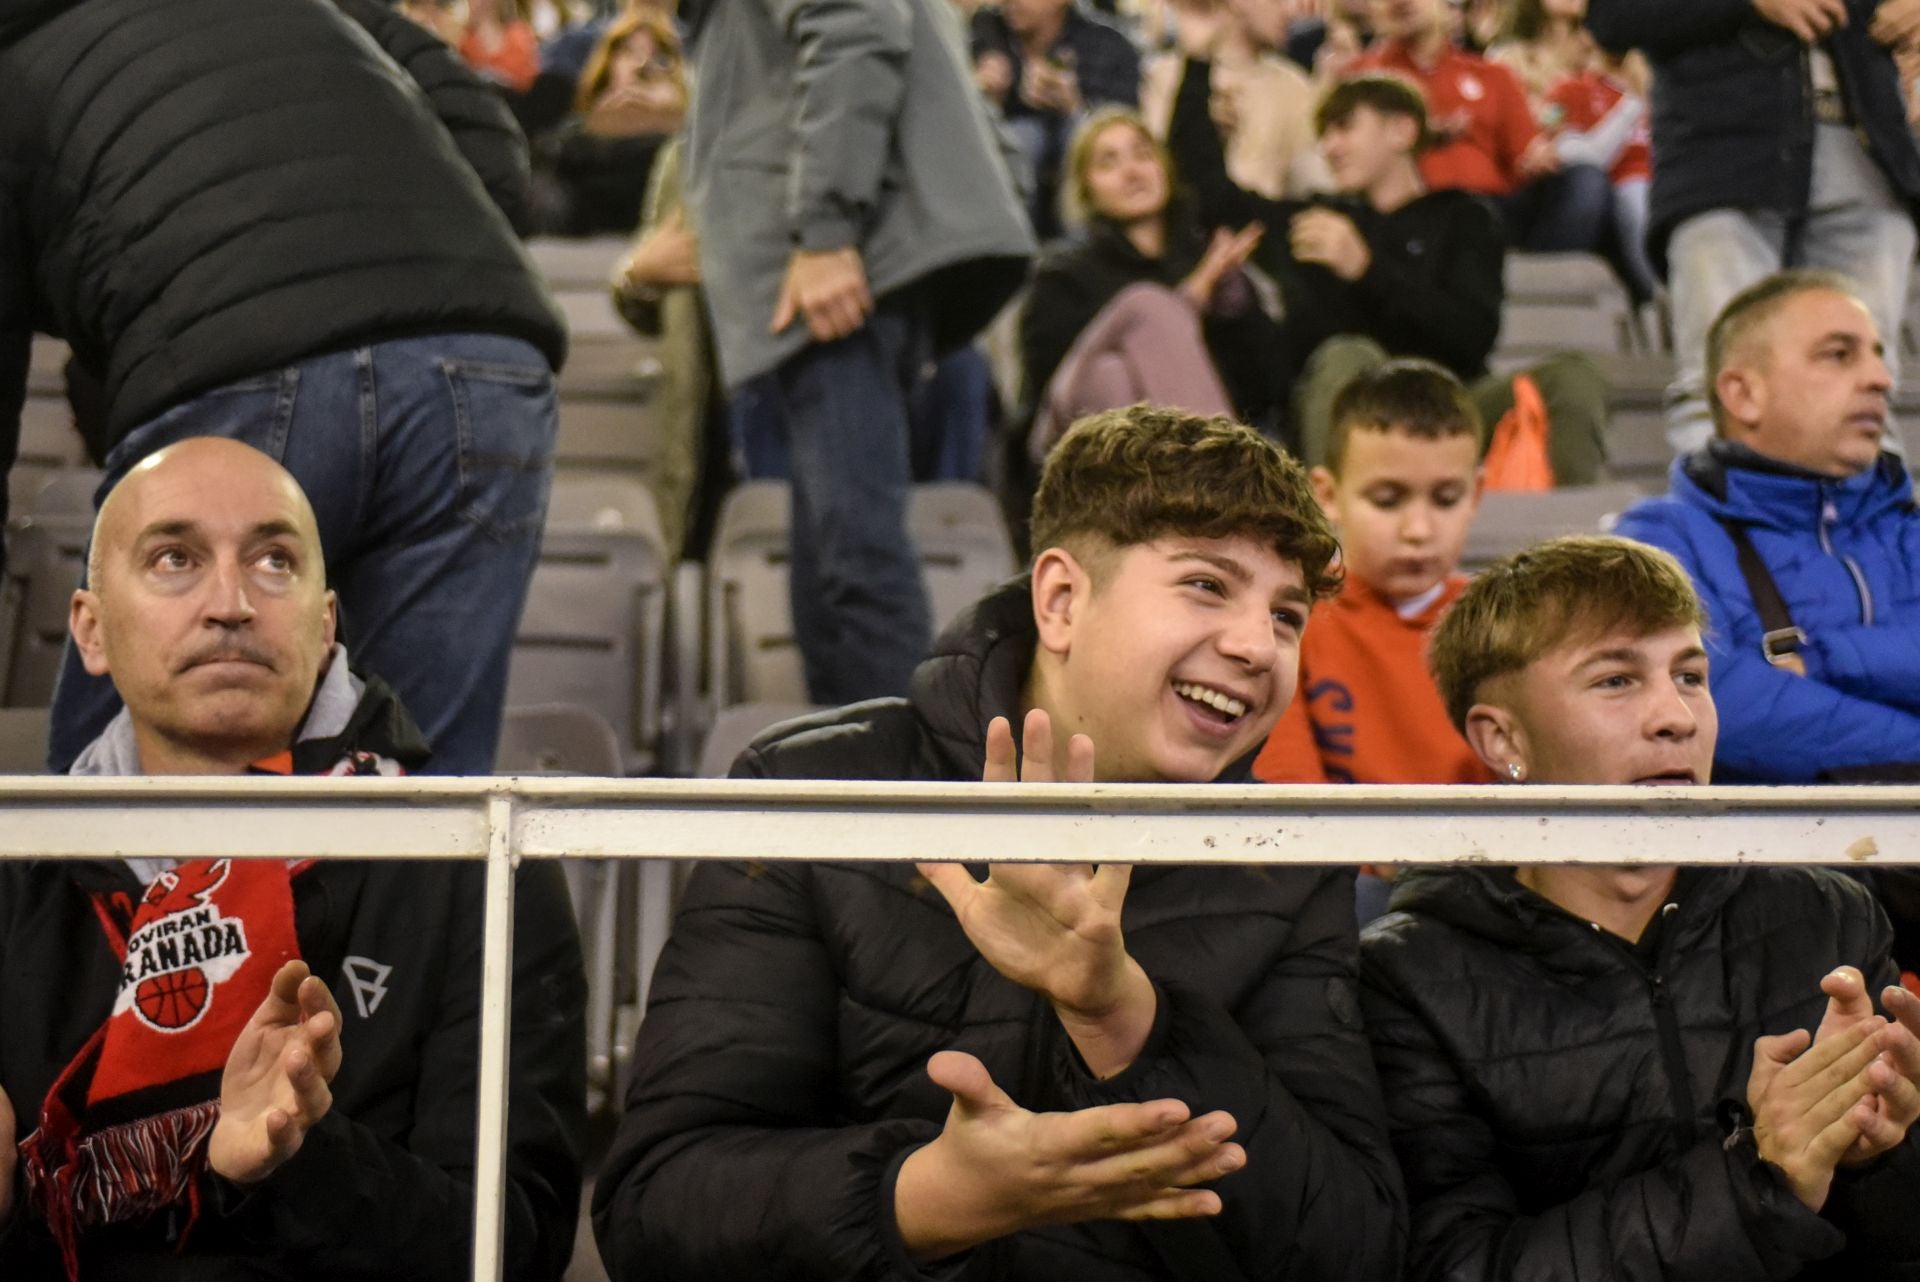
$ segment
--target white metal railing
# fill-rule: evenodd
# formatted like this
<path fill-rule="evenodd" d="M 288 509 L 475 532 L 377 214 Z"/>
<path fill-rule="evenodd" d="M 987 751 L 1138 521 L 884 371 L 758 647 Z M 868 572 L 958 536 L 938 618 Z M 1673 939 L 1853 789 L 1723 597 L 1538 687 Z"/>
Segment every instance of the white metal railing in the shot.
<path fill-rule="evenodd" d="M 231 857 L 480 859 L 487 862 L 473 1271 L 476 1282 L 497 1282 L 501 1272 L 513 871 L 519 859 L 586 858 L 1033 861 L 1156 863 L 1747 863 L 1920 864 L 1920 788 L 1642 788 L 903 784 L 542 778 L 392 779 L 138 778 L 80 779 L 0 776 L 0 858 Z"/>

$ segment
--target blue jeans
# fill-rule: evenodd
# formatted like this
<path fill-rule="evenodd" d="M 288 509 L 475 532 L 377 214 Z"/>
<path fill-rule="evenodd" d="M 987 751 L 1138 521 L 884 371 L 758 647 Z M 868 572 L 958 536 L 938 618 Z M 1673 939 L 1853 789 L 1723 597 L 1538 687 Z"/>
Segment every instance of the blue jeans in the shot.
<path fill-rule="evenodd" d="M 330 583 L 340 598 L 342 633 L 356 667 L 392 684 L 435 748 L 429 770 L 447 775 L 491 772 L 502 716 L 509 657 L 541 537 L 551 479 L 556 420 L 554 379 L 544 355 L 525 341 L 485 334 L 399 340 L 314 358 L 206 393 L 133 430 L 110 452 L 96 504 L 138 460 L 180 439 L 210 435 L 240 439 L 279 460 L 303 486 L 317 517 Z M 60 772 L 118 711 L 119 699 L 109 679 L 88 677 L 70 643 L 54 697 L 49 767 Z"/>
<path fill-rule="evenodd" d="M 1606 174 L 1592 165 L 1573 165 L 1540 177 L 1497 201 L 1512 247 L 1532 252 L 1553 253 L 1577 252 L 1598 253 L 1606 238 L 1610 216 L 1611 186 Z"/>
<path fill-rule="evenodd" d="M 1667 394 L 1668 441 L 1677 455 L 1702 449 L 1715 433 L 1706 394 L 1706 341 L 1713 320 L 1737 293 L 1776 271 L 1792 267 L 1828 268 L 1847 275 L 1872 315 L 1885 347 L 1885 360 L 1898 385 L 1900 345 L 1899 335 L 1916 245 L 1916 228 L 1910 208 L 1894 194 L 1878 165 L 1847 126 L 1820 123 L 1816 131 L 1811 193 L 1806 214 L 1792 217 L 1777 211 L 1721 209 L 1692 216 L 1673 228 L 1667 249 L 1677 375 Z M 1887 448 L 1900 449 L 1897 433 L 1888 436 Z"/>
<path fill-rule="evenodd" d="M 777 460 L 785 462 L 792 485 L 791 594 L 793 622 L 812 702 L 830 706 L 907 692 L 913 670 L 931 647 L 931 611 L 921 569 L 906 527 L 911 478 L 907 397 L 923 366 L 929 341 L 925 324 L 902 311 L 883 305 L 857 333 L 836 342 L 810 345 L 753 386 L 760 434 L 749 456 L 750 475 L 766 477 Z"/>

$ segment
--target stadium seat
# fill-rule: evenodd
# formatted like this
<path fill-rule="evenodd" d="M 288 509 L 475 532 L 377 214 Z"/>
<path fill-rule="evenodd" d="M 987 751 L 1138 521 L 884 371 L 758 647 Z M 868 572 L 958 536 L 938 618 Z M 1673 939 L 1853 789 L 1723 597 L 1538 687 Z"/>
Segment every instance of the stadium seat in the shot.
<path fill-rule="evenodd" d="M 1563 488 L 1539 492 L 1487 492 L 1468 534 L 1461 567 L 1471 574 L 1501 558 L 1551 538 L 1571 534 L 1604 532 L 1624 509 L 1643 496 L 1642 489 L 1624 482 Z"/>
<path fill-rule="evenodd" d="M 554 289 L 597 287 L 604 289 L 614 264 L 627 250 L 629 242 L 623 237 L 598 237 L 578 239 L 536 237 L 524 243 L 543 279 Z"/>
<path fill-rule="evenodd" d="M 710 695 L 715 709 L 741 703 L 805 703 L 806 691 L 801 661 L 793 638 L 788 589 L 789 494 L 784 482 L 754 482 L 735 488 L 722 507 L 710 557 L 707 605 Z M 962 609 L 1017 569 L 1012 548 L 997 501 L 986 489 L 963 483 L 939 483 L 915 487 L 909 510 L 909 528 L 923 565 L 933 605 L 936 632 Z"/>
<path fill-rule="evenodd" d="M 657 511 L 647 487 L 633 478 L 556 476 L 540 560 L 535 567 L 510 664 L 506 706 L 569 704 L 591 708 L 604 716 L 618 737 L 624 773 L 643 774 L 656 765 L 659 743 L 668 566 Z"/>
<path fill-rule="evenodd" d="M 1604 261 L 1592 255 L 1509 253 L 1505 269 L 1506 292 L 1501 330 L 1492 360 L 1495 369 L 1508 371 L 1560 350 L 1627 354 L 1645 346 L 1627 292 Z"/>
<path fill-rule="evenodd" d="M 8 522 L 6 583 L 0 587 L 0 707 L 44 707 L 50 704 L 65 645 L 70 599 L 83 576 L 85 552 L 92 525 L 92 496 L 101 474 L 86 468 L 69 468 L 50 474 L 20 513 Z"/>
<path fill-rule="evenodd" d="M 49 722 L 49 710 L 45 708 L 0 708 L 0 774 L 44 774 Z"/>
<path fill-rule="evenodd" d="M 823 710 L 816 705 L 801 703 L 770 703 L 738 703 L 719 711 L 701 749 L 698 767 L 699 776 L 705 778 L 726 778 L 734 761 L 759 733 L 775 724 Z"/>
<path fill-rule="evenodd" d="M 596 1112 L 612 1105 L 616 1072 L 614 1037 L 620 982 L 622 883 L 633 877 L 624 861 L 573 859 L 561 861 L 581 934 L 587 984 L 587 1041 L 590 1102 Z M 617 777 L 625 773 L 620 744 L 612 727 L 594 709 L 560 704 L 508 708 L 496 760 L 497 775 L 576 775 Z"/>

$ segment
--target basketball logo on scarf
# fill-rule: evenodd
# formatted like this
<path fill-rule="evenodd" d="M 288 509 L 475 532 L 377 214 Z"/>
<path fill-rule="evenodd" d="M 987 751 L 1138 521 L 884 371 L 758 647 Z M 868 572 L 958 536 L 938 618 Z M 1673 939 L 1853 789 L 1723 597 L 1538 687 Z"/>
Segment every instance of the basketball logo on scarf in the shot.
<path fill-rule="evenodd" d="M 214 987 L 234 976 L 250 956 L 244 922 L 227 916 L 209 898 L 229 879 L 231 860 L 214 862 L 194 861 L 173 872 L 163 873 L 145 893 L 128 937 L 122 985 L 113 1010 L 116 1016 L 131 1008 L 142 1024 L 160 1033 L 177 1033 L 195 1025 L 210 1007 Z"/>

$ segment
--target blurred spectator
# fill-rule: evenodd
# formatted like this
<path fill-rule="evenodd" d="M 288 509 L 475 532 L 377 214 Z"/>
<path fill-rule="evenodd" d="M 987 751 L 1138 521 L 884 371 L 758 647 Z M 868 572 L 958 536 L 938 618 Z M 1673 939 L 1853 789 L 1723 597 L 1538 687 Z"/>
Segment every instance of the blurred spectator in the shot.
<path fill-rule="evenodd" d="M 1448 38 L 1448 0 L 1371 0 L 1376 42 L 1356 64 L 1361 69 L 1388 71 L 1411 78 L 1425 96 L 1432 143 L 1421 155 L 1420 166 L 1427 185 L 1436 189 L 1457 187 L 1495 200 L 1514 248 L 1546 252 L 1597 252 L 1603 245 L 1610 203 L 1607 174 L 1590 164 L 1563 165 L 1549 138 L 1542 134 L 1520 82 L 1508 68 L 1456 47 Z"/>
<path fill-rule="evenodd" d="M 466 0 L 467 15 L 457 48 L 468 65 L 514 94 L 524 94 L 531 89 L 539 67 L 538 39 L 530 21 L 526 0 Z"/>
<path fill-rule="evenodd" d="M 1888 370 L 1898 382 L 1898 342 L 1916 244 L 1914 205 L 1920 198 L 1920 159 L 1889 47 L 1920 37 L 1920 0 L 1755 0 L 1686 11 L 1685 20 L 1668 0 L 1590 0 L 1588 24 L 1602 44 L 1616 52 L 1638 47 L 1652 62 L 1655 77 L 1650 255 L 1667 276 L 1678 370 L 1668 398 L 1668 437 L 1677 455 L 1704 448 L 1714 433 L 1704 347 L 1713 318 L 1743 288 L 1786 266 L 1827 267 L 1851 275 L 1887 343 Z"/>
<path fill-rule="evenodd" d="M 1372 40 L 1371 0 L 1293 0 L 1288 28 L 1283 47 L 1286 56 L 1298 65 L 1311 70 L 1317 80 L 1337 78 L 1347 72 L 1349 65 Z"/>
<path fill-rule="evenodd" d="M 607 27 L 589 58 L 575 90 L 573 115 L 536 143 L 535 158 L 541 230 L 566 237 L 629 232 L 637 223 L 651 167 L 663 143 L 679 130 L 687 110 L 687 89 L 678 33 L 665 13 L 651 8 L 632 8 Z"/>
<path fill-rule="evenodd" d="M 0 182 L 0 457 L 12 457 L 33 331 L 67 339 L 106 408 L 89 444 L 111 484 L 149 454 L 187 435 L 231 435 L 267 450 L 298 478 L 313 503 L 356 653 L 397 687 L 435 747 L 435 768 L 453 774 L 491 770 L 513 637 L 542 530 L 556 424 L 553 373 L 566 353 L 565 325 L 501 209 L 526 208 L 525 146 L 498 96 L 434 38 L 375 0 L 282 0 L 270 24 L 251 0 L 186 0 L 130 67 L 118 37 L 153 14 L 140 0 L 88 0 L 0 37 L 0 77 L 9 105 L 0 115 Z M 50 763 L 59 770 L 111 720 L 118 701 L 110 683 L 87 675 L 71 651 L 55 697 Z M 269 101 L 273 109 L 234 113 L 234 103 Z"/>
<path fill-rule="evenodd" d="M 1644 58 L 1636 53 L 1617 59 L 1600 50 L 1583 24 L 1587 0 L 1515 0 L 1503 37 L 1488 56 L 1513 68 L 1526 88 L 1535 111 L 1563 164 L 1590 164 L 1607 172 L 1612 186 L 1612 216 L 1603 250 L 1637 301 L 1651 299 L 1660 287 L 1645 246 L 1652 161 L 1647 105 L 1648 73 Z"/>
<path fill-rule="evenodd" d="M 745 3 L 702 6 L 689 21 L 695 88 L 688 128 L 686 194 L 723 377 L 731 393 L 764 377 L 792 459 L 793 517 L 791 583 L 795 627 L 812 701 L 832 704 L 903 691 L 932 638 L 925 583 L 905 525 L 910 466 L 907 397 L 931 358 L 968 342 L 1023 282 L 1034 248 L 990 112 L 971 82 L 948 0 L 798 0 L 784 7 Z"/>
<path fill-rule="evenodd" d="M 1035 412 L 1029 457 L 1037 463 L 1069 425 L 1089 412 L 1144 402 L 1204 415 L 1234 415 L 1257 424 L 1274 405 L 1271 353 L 1278 334 L 1239 269 L 1261 234 L 1257 226 L 1239 234 L 1222 229 L 1209 242 L 1188 202 L 1174 199 L 1170 162 L 1137 113 L 1108 108 L 1090 115 L 1070 145 L 1067 178 L 1073 220 L 1086 234 L 1049 252 L 1037 269 L 1022 312 L 1020 336 L 1025 395 Z"/>
<path fill-rule="evenodd" d="M 1414 157 L 1425 133 L 1425 110 L 1418 89 L 1398 77 L 1370 74 L 1342 81 L 1322 100 L 1315 120 L 1340 195 L 1306 202 L 1272 202 L 1232 185 L 1224 173 L 1219 135 L 1207 116 L 1210 64 L 1192 57 L 1177 100 L 1170 134 L 1177 168 L 1194 185 L 1206 226 L 1238 228 L 1257 222 L 1268 228 L 1252 259 L 1279 284 L 1284 306 L 1282 342 L 1274 354 L 1275 378 L 1294 389 L 1293 437 L 1303 462 L 1324 462 L 1334 396 L 1353 376 L 1394 356 L 1425 356 L 1471 383 L 1485 422 L 1496 423 L 1514 404 L 1513 380 L 1487 374 L 1487 359 L 1497 337 L 1504 294 L 1504 244 L 1498 221 L 1482 199 L 1460 190 L 1428 191 Z M 1605 461 L 1606 387 L 1590 359 L 1562 354 L 1526 371 L 1546 401 L 1552 469 L 1560 485 L 1595 480 Z M 1195 49 L 1209 47 L 1208 14 L 1182 9 L 1182 40 Z"/>
<path fill-rule="evenodd" d="M 1254 765 L 1257 776 L 1272 783 L 1488 783 L 1493 777 L 1451 723 L 1424 661 L 1428 635 L 1467 582 L 1459 563 L 1480 499 L 1481 416 L 1463 384 L 1432 361 L 1398 359 L 1354 378 L 1336 398 L 1326 461 L 1311 472 L 1315 493 L 1341 540 L 1344 584 L 1340 594 L 1319 608 L 1302 642 L 1298 694 L 1278 722 Z"/>
<path fill-rule="evenodd" d="M 661 448 L 647 478 L 658 505 L 671 563 L 688 558 L 687 548 L 704 525 L 705 509 L 717 506 L 716 490 L 724 489 L 728 478 L 723 465 L 714 476 L 709 438 L 725 433 L 701 282 L 698 239 L 688 220 L 682 190 L 682 149 L 677 141 L 668 143 L 655 162 L 646 195 L 645 216 L 633 245 L 615 266 L 610 284 L 617 309 L 635 330 L 659 340 L 660 375 L 650 401 Z"/>
<path fill-rule="evenodd" d="M 1478 53 L 1485 53 L 1500 36 L 1514 0 L 1448 0 L 1455 8 L 1455 20 L 1458 24 L 1458 43 L 1467 50 Z"/>
<path fill-rule="evenodd" d="M 1236 183 L 1269 198 L 1298 197 L 1328 189 L 1332 183 L 1317 149 L 1312 122 L 1316 92 L 1309 78 L 1296 66 L 1270 51 L 1273 31 L 1257 29 L 1249 11 L 1262 16 L 1279 8 L 1270 0 L 1209 0 L 1225 9 L 1217 45 L 1210 53 L 1214 69 L 1212 114 L 1225 139 L 1228 174 Z M 1175 50 L 1153 58 L 1145 67 L 1142 84 L 1142 114 L 1157 137 L 1165 138 L 1185 59 Z"/>
<path fill-rule="evenodd" d="M 1138 107 L 1141 75 L 1139 56 L 1127 36 L 1070 0 L 1007 0 L 1002 5 L 975 10 L 970 28 L 975 83 L 990 101 L 999 106 L 1025 160 L 1031 180 L 1029 211 L 1036 234 L 1044 241 L 1058 235 L 1060 226 L 1057 203 L 1061 172 L 1070 135 L 1083 111 L 1106 104 Z"/>
<path fill-rule="evenodd" d="M 1873 317 L 1851 283 L 1830 273 L 1799 271 L 1775 275 L 1737 295 L 1715 321 L 1706 343 L 1717 439 L 1672 465 L 1669 495 L 1640 502 L 1621 517 L 1618 533 L 1668 549 L 1688 568 L 1707 608 L 1712 685 L 1726 730 L 1716 758 L 1716 775 L 1733 782 L 1920 781 L 1920 525 L 1910 477 L 1898 457 L 1883 452 L 1891 378 Z"/>

